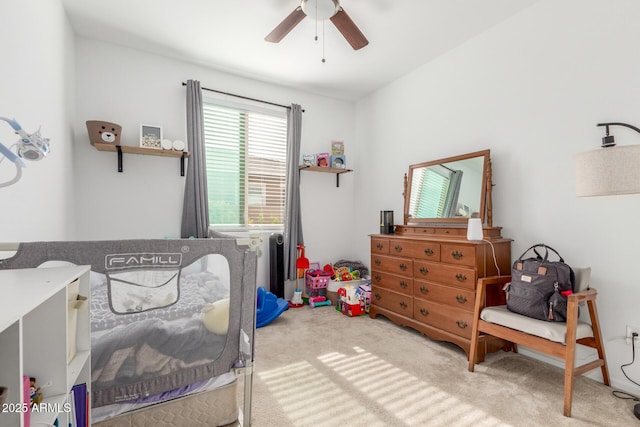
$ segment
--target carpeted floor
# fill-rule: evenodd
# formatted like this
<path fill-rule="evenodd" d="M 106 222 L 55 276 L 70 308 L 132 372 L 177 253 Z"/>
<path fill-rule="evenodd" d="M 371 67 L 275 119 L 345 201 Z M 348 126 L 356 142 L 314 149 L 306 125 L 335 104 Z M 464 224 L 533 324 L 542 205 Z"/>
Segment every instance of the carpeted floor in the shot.
<path fill-rule="evenodd" d="M 576 379 L 572 419 L 562 416 L 564 370 L 515 353 L 498 352 L 488 355 L 484 363 L 477 365 L 474 373 L 468 372 L 466 354 L 455 345 L 433 341 L 410 329 L 396 326 L 383 317 L 346 317 L 331 307 L 305 308 L 289 309 L 270 324 L 257 330 L 253 389 L 252 426 L 268 426 L 492 426 L 632 426 L 640 424 L 633 414 L 633 402 L 619 399 L 612 395 L 612 389 L 590 379 L 582 377 Z"/>

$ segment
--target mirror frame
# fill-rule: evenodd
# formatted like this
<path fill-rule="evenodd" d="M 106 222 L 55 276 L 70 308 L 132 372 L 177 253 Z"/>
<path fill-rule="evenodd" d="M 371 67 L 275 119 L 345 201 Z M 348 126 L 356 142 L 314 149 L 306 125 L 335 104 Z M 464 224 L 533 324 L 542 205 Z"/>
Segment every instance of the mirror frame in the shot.
<path fill-rule="evenodd" d="M 492 228 L 492 207 L 491 190 L 492 186 L 491 177 L 491 170 L 490 149 L 449 157 L 411 165 L 410 164 L 408 174 L 404 175 L 404 226 L 432 224 L 433 225 L 441 224 L 444 225 L 466 225 L 469 218 L 409 218 L 409 212 L 411 185 L 414 170 L 424 167 L 431 166 L 473 158 L 484 157 L 482 179 L 480 191 L 480 211 L 479 213 L 482 223 Z"/>

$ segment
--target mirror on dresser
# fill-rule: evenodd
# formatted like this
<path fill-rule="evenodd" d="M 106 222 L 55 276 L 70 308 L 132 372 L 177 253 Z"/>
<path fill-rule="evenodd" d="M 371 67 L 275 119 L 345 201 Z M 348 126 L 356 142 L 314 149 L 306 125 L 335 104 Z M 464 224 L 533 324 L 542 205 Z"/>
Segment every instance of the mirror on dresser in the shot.
<path fill-rule="evenodd" d="M 393 234 L 371 234 L 371 296 L 370 317 L 381 315 L 400 325 L 412 327 L 432 339 L 455 343 L 469 355 L 477 284 L 480 278 L 509 273 L 511 262 L 510 249 L 511 239 L 501 237 L 501 228 L 492 225 L 491 174 L 490 150 L 485 150 L 411 165 L 405 179 L 405 204 L 403 225 L 396 225 Z M 482 239 L 467 240 L 467 226 L 469 218 L 482 218 Z M 486 306 L 504 304 L 504 293 L 495 287 L 486 293 L 484 302 Z M 502 342 L 482 343 L 478 350 L 478 360 L 483 359 L 486 353 L 501 348 Z"/>
<path fill-rule="evenodd" d="M 491 184 L 491 173 L 490 150 L 484 150 L 410 165 L 409 170 L 404 179 L 404 225 L 426 225 L 433 224 L 466 225 L 469 218 L 480 218 L 483 224 L 492 227 Z"/>

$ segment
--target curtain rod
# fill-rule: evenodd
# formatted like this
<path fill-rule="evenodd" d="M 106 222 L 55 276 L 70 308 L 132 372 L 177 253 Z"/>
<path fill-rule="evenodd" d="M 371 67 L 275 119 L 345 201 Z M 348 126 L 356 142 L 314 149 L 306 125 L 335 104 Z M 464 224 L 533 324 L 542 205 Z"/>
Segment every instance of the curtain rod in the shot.
<path fill-rule="evenodd" d="M 291 109 L 291 106 L 288 106 L 271 102 L 258 99 L 244 96 L 231 93 L 204 87 L 200 87 L 203 90 L 214 92 L 221 94 L 235 97 L 243 99 L 262 103 L 283 108 L 287 109 Z M 182 85 L 186 87 L 187 82 L 183 82 Z M 306 112 L 303 108 L 301 112 Z"/>

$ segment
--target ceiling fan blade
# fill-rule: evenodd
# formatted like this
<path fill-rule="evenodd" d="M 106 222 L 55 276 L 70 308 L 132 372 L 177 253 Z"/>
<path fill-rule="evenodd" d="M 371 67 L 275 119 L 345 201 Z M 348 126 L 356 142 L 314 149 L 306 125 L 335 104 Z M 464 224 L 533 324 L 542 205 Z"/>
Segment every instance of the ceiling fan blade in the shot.
<path fill-rule="evenodd" d="M 347 14 L 341 6 L 337 13 L 333 16 L 330 19 L 354 50 L 358 50 L 366 46 L 369 42 L 356 25 Z"/>
<path fill-rule="evenodd" d="M 300 6 L 299 6 L 291 13 L 279 24 L 274 28 L 274 30 L 265 37 L 265 40 L 269 42 L 276 43 L 280 42 L 289 32 L 305 18 L 305 14 Z"/>

